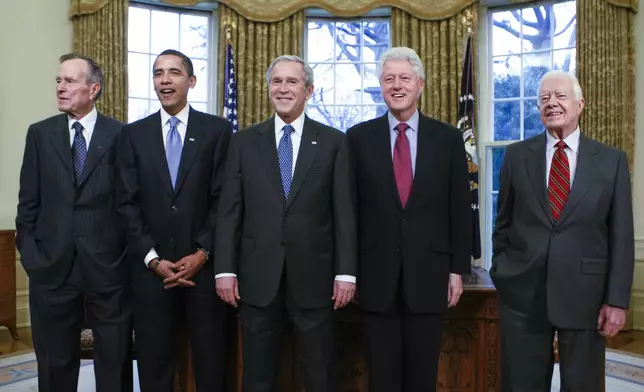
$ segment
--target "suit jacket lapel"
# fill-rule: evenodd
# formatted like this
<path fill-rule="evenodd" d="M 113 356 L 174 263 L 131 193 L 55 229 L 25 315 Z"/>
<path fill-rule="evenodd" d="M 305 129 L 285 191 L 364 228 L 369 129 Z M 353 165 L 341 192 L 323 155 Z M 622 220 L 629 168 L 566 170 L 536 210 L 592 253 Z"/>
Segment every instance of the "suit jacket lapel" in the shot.
<path fill-rule="evenodd" d="M 78 182 L 78 186 L 81 186 L 88 178 L 101 158 L 110 148 L 114 135 L 114 131 L 106 126 L 105 120 L 104 116 L 99 113 L 97 119 L 89 146 L 85 163 L 80 180 Z"/>
<path fill-rule="evenodd" d="M 529 147 L 532 153 L 525 158 L 527 173 L 539 205 L 540 205 L 548 221 L 552 223 L 553 219 L 552 214 L 548 200 L 546 184 L 546 137 L 544 133 L 542 137 L 536 138 Z"/>
<path fill-rule="evenodd" d="M 163 187 L 170 196 L 173 196 L 174 192 L 171 182 L 163 139 L 160 111 L 147 118 L 148 123 L 146 127 L 145 127 L 150 134 L 148 138 L 150 145 L 150 151 L 152 158 L 155 162 L 155 166 L 158 171 Z"/>
<path fill-rule="evenodd" d="M 279 164 L 277 154 L 277 148 L 274 129 L 275 128 L 274 117 L 272 117 L 263 123 L 259 129 L 257 146 L 261 162 L 269 181 L 272 185 L 273 190 L 281 204 L 284 205 L 285 201 L 279 168 Z"/>
<path fill-rule="evenodd" d="M 441 166 L 431 162 L 444 153 L 438 148 L 438 144 L 435 140 L 424 115 L 419 112 L 419 123 L 417 133 L 416 160 L 411 192 L 406 205 L 405 210 L 411 207 L 417 198 L 420 192 L 419 188 L 420 184 L 428 184 L 432 183 L 430 176 L 431 172 L 431 168 Z M 396 187 L 396 195 L 398 195 Z M 392 166 L 393 168 L 393 159 Z"/>
<path fill-rule="evenodd" d="M 382 173 L 387 185 L 387 190 L 390 194 L 398 208 L 402 209 L 402 205 L 398 191 L 393 166 L 393 162 L 391 146 L 391 136 L 389 126 L 388 115 L 386 114 L 379 118 L 374 127 L 373 132 L 373 137 L 375 146 L 374 151 L 374 163 L 379 166 L 378 171 Z"/>
<path fill-rule="evenodd" d="M 72 165 L 73 158 L 72 156 L 70 140 L 70 133 L 68 125 L 67 115 L 62 114 L 57 118 L 59 119 L 52 134 L 52 143 L 69 176 L 70 182 L 75 183 L 75 176 Z"/>
<path fill-rule="evenodd" d="M 571 214 L 572 212 L 579 203 L 597 177 L 592 175 L 599 169 L 596 166 L 596 155 L 598 151 L 593 143 L 586 137 L 580 134 L 579 149 L 577 163 L 570 194 L 566 204 L 556 225 L 561 225 Z"/>
<path fill-rule="evenodd" d="M 318 143 L 322 141 L 317 140 L 320 132 L 319 128 L 306 117 L 305 118 L 301 141 L 298 153 L 297 163 L 295 161 L 295 170 L 286 206 L 287 209 L 292 203 L 305 180 L 307 174 L 315 158 L 316 153 L 318 149 Z"/>
<path fill-rule="evenodd" d="M 185 138 L 183 144 L 179 168 L 174 192 L 178 193 L 189 172 L 199 148 L 204 141 L 204 127 L 200 113 L 191 108 L 190 111 Z"/>

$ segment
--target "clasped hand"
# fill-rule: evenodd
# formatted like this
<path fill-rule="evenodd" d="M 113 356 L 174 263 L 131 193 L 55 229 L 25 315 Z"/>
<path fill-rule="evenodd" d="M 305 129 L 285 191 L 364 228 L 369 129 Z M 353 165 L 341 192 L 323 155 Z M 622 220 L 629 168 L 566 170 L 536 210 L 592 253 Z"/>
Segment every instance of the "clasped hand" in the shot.
<path fill-rule="evenodd" d="M 191 280 L 196 274 L 205 262 L 205 256 L 202 251 L 198 251 L 193 254 L 184 257 L 176 263 L 163 259 L 160 262 L 155 271 L 157 275 L 158 275 L 164 279 L 164 289 L 170 289 L 180 286 L 185 287 L 194 287 L 195 283 Z"/>

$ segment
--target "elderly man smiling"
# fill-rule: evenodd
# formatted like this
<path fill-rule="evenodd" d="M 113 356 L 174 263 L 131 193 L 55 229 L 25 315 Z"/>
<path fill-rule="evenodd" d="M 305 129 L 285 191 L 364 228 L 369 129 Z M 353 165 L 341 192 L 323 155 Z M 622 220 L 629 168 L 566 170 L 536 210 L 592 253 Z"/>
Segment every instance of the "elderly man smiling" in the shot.
<path fill-rule="evenodd" d="M 496 223 L 493 239 L 493 255 L 491 274 L 501 300 L 500 315 L 503 344 L 503 373 L 502 391 L 549 391 L 554 361 L 552 346 L 554 334 L 558 334 L 562 390 L 573 392 L 600 391 L 605 347 L 604 336 L 613 336 L 623 327 L 629 302 L 634 265 L 634 232 L 628 162 L 625 153 L 584 136 L 579 127 L 579 119 L 585 104 L 578 81 L 573 74 L 554 70 L 543 77 L 539 86 L 538 104 L 546 132 L 507 147 L 501 172 Z"/>

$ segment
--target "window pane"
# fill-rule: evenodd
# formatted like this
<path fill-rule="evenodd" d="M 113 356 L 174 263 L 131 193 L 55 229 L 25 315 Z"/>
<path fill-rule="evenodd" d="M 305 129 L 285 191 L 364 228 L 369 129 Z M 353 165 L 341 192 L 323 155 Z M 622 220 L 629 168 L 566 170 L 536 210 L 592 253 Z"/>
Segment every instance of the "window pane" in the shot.
<path fill-rule="evenodd" d="M 361 106 L 349 105 L 351 106 L 335 106 L 335 114 L 334 123 L 332 126 L 344 132 L 346 132 L 347 129 L 361 121 Z"/>
<path fill-rule="evenodd" d="M 498 192 L 499 188 L 499 182 L 500 172 L 502 167 L 503 159 L 505 151 L 505 147 L 495 147 L 491 148 L 492 152 L 492 173 L 493 171 L 492 178 L 492 185 L 493 183 L 492 190 L 494 192 Z"/>
<path fill-rule="evenodd" d="M 317 121 L 330 126 L 333 126 L 333 106 L 308 105 L 307 115 Z"/>
<path fill-rule="evenodd" d="M 389 21 L 369 21 L 367 22 L 363 22 L 364 34 L 363 61 L 368 62 L 375 62 L 379 60 L 381 55 L 390 47 L 389 26 Z"/>
<path fill-rule="evenodd" d="M 147 53 L 150 49 L 150 11 L 147 9 L 136 7 L 130 7 L 128 15 L 128 50 L 131 51 Z"/>
<path fill-rule="evenodd" d="M 208 48 L 209 29 L 208 28 L 208 17 L 204 16 L 183 14 L 185 15 L 181 15 L 181 38 L 180 46 L 182 52 L 191 58 L 207 58 L 209 53 Z"/>
<path fill-rule="evenodd" d="M 566 2 L 553 4 L 553 15 L 556 21 L 556 30 L 554 36 L 554 49 L 573 47 L 576 47 L 576 6 L 575 1 L 570 1 Z"/>
<path fill-rule="evenodd" d="M 149 98 L 149 86 L 152 80 L 151 71 L 150 56 L 146 54 L 128 53 L 128 94 L 130 97 L 145 98 Z"/>
<path fill-rule="evenodd" d="M 319 104 L 323 105 L 334 104 L 334 66 L 330 64 L 310 64 L 314 72 L 314 83 L 315 89 L 311 99 L 311 104 Z"/>
<path fill-rule="evenodd" d="M 360 74 L 361 66 L 358 64 L 337 64 L 335 72 L 335 104 L 350 104 L 357 105 L 361 104 L 361 99 L 360 95 L 362 78 Z"/>
<path fill-rule="evenodd" d="M 524 8 L 521 12 L 521 16 L 523 20 L 523 52 L 528 52 L 546 50 L 551 49 L 551 27 L 552 19 L 550 18 L 551 6 L 545 6 Z"/>
<path fill-rule="evenodd" d="M 363 104 L 382 103 L 384 102 L 382 96 L 382 94 L 378 78 L 376 74 L 377 72 L 375 64 L 367 64 L 363 66 L 363 93 L 362 102 Z"/>
<path fill-rule="evenodd" d="M 195 87 L 189 91 L 189 99 L 197 101 L 208 101 L 208 88 L 210 82 L 208 76 L 208 65 L 207 61 L 203 60 L 196 60 L 192 59 L 194 70 L 195 75 L 197 80 Z"/>
<path fill-rule="evenodd" d="M 493 55 L 504 55 L 514 53 L 520 53 L 521 51 L 520 31 L 521 27 L 521 17 L 519 11 L 506 11 L 502 12 L 497 12 L 493 14 L 492 42 L 493 42 Z"/>
<path fill-rule="evenodd" d="M 153 99 L 149 101 L 149 114 L 152 114 L 160 110 L 161 106 L 161 104 L 159 100 L 157 99 Z"/>
<path fill-rule="evenodd" d="M 492 194 L 492 228 L 494 231 L 495 227 L 495 223 L 498 211 L 498 195 L 499 194 L 496 193 Z"/>
<path fill-rule="evenodd" d="M 132 122 L 136 121 L 145 117 L 149 114 L 148 111 L 149 104 L 147 99 L 142 99 L 128 98 L 128 122 Z"/>
<path fill-rule="evenodd" d="M 533 136 L 540 134 L 544 130 L 536 100 L 524 100 L 524 139 L 527 139 Z"/>
<path fill-rule="evenodd" d="M 553 51 L 554 69 L 566 71 L 576 73 L 576 53 L 575 49 L 570 49 L 568 50 Z"/>
<path fill-rule="evenodd" d="M 361 22 L 336 22 L 336 49 L 335 58 L 339 61 L 346 61 L 357 62 L 361 61 L 360 46 L 363 38 L 361 30 Z"/>
<path fill-rule="evenodd" d="M 494 140 L 520 140 L 520 107 L 521 101 L 500 102 L 494 102 Z"/>
<path fill-rule="evenodd" d="M 523 56 L 524 82 L 524 97 L 536 97 L 540 80 L 544 74 L 550 70 L 550 52 L 544 52 L 546 53 L 532 54 Z"/>
<path fill-rule="evenodd" d="M 520 83 L 521 61 L 520 56 L 503 56 L 494 58 L 493 72 L 494 82 L 494 98 L 516 98 L 520 97 Z"/>
<path fill-rule="evenodd" d="M 179 50 L 179 15 L 175 12 L 170 12 L 153 10 L 151 14 L 152 31 L 151 44 L 151 48 L 152 54 L 158 54 L 167 49 L 172 49 Z"/>
<path fill-rule="evenodd" d="M 320 62 L 333 61 L 334 54 L 333 53 L 334 48 L 333 31 L 334 31 L 333 22 L 329 22 L 317 20 L 308 23 L 307 40 L 307 58 L 309 62 Z"/>

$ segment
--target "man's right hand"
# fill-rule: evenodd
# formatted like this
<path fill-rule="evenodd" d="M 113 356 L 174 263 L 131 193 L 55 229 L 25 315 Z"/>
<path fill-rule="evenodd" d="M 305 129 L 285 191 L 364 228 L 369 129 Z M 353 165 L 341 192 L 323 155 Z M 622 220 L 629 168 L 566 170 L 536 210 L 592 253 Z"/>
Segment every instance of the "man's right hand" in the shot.
<path fill-rule="evenodd" d="M 191 287 L 195 286 L 195 283 L 189 280 L 184 279 L 183 276 L 187 274 L 187 272 L 185 269 L 178 272 L 174 272 L 178 269 L 175 264 L 167 260 L 162 259 L 154 271 L 157 275 L 164 279 L 164 281 L 169 280 L 169 285 L 167 282 L 165 286 L 166 289 L 173 288 L 178 286 Z M 156 263 L 156 259 L 149 262 L 152 263 Z"/>
<path fill-rule="evenodd" d="M 225 302 L 237 308 L 238 300 L 240 299 L 238 287 L 238 281 L 236 277 L 225 276 L 216 279 L 216 290 L 219 297 Z"/>

